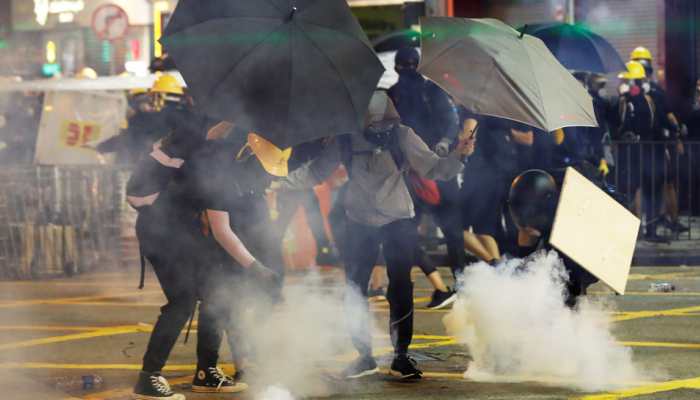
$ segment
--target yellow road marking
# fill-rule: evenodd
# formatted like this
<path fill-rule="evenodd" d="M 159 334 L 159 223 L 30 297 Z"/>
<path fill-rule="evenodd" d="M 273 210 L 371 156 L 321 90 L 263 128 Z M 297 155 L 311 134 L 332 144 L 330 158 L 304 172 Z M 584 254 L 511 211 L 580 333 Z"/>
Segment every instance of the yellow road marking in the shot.
<path fill-rule="evenodd" d="M 700 377 L 695 378 L 669 381 L 658 383 L 654 383 L 633 388 L 610 392 L 609 393 L 585 396 L 578 398 L 581 400 L 614 400 L 663 392 L 666 392 L 681 389 L 700 389 Z"/>
<path fill-rule="evenodd" d="M 11 350 L 47 344 L 59 343 L 63 342 L 87 339 L 91 338 L 141 332 L 143 331 L 147 332 L 151 329 L 144 326 L 134 325 L 129 326 L 115 327 L 100 329 L 95 331 L 51 337 L 14 342 L 4 344 L 0 345 L 0 350 Z"/>
<path fill-rule="evenodd" d="M 69 302 L 75 302 L 108 299 L 119 298 L 162 293 L 159 291 L 139 291 L 137 292 L 130 292 L 118 294 L 91 296 L 49 299 L 35 299 L 23 300 L 8 302 L 0 302 L 0 308 L 9 308 L 35 305 L 58 304 Z"/>
<path fill-rule="evenodd" d="M 629 341 L 620 341 L 618 343 L 624 346 L 635 347 L 655 347 L 670 348 L 693 349 L 700 349 L 700 344 L 692 343 L 682 343 L 660 342 L 651 342 Z"/>
<path fill-rule="evenodd" d="M 700 306 L 692 306 L 683 308 L 660 310 L 651 310 L 639 311 L 623 312 L 617 316 L 613 317 L 613 321 L 619 322 L 624 321 L 646 318 L 665 316 L 685 316 L 687 313 L 700 311 Z"/>
<path fill-rule="evenodd" d="M 105 327 L 78 326 L 52 326 L 30 325 L 7 325 L 3 326 L 0 326 L 0 331 L 64 331 L 93 331 L 105 328 Z"/>

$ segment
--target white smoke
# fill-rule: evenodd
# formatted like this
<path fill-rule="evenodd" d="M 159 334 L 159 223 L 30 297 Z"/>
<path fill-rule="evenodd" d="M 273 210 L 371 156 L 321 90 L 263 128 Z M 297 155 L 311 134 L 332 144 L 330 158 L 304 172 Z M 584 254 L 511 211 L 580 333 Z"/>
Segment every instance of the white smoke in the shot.
<path fill-rule="evenodd" d="M 254 356 L 252 370 L 247 372 L 246 379 L 251 385 L 256 399 L 279 400 L 327 395 L 336 389 L 332 385 L 338 374 L 339 369 L 357 355 L 350 340 L 349 325 L 357 323 L 359 310 L 367 310 L 360 303 L 360 297 L 356 295 L 342 283 L 334 284 L 323 279 L 315 272 L 286 284 L 283 294 L 284 302 L 275 307 L 265 319 L 253 318 L 244 323 L 244 334 L 251 341 Z"/>
<path fill-rule="evenodd" d="M 496 268 L 483 263 L 476 264 L 466 270 L 462 279 L 462 287 L 453 309 L 444 319 L 448 332 L 468 347 L 473 360 L 465 374 L 465 378 L 482 381 L 544 381 L 591 391 L 608 389 L 644 379 L 643 375 L 634 363 L 631 350 L 618 344 L 612 334 L 609 313 L 603 305 L 582 298 L 575 311 L 564 305 L 565 270 L 556 252 L 542 252 L 527 260 L 511 260 Z"/>

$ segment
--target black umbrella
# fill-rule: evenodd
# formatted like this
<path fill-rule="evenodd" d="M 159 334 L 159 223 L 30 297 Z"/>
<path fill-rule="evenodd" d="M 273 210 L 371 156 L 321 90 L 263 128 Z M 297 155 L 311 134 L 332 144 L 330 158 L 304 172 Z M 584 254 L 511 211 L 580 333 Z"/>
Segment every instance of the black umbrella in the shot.
<path fill-rule="evenodd" d="M 197 105 L 212 117 L 233 122 L 251 131 L 257 132 L 279 146 L 286 147 L 328 136 L 361 131 L 370 98 L 384 69 L 345 0 L 180 0 L 161 41 L 182 74 Z"/>
<path fill-rule="evenodd" d="M 556 58 L 569 70 L 584 71 L 605 74 L 626 70 L 625 64 L 613 46 L 605 39 L 582 26 L 563 23 L 541 23 L 543 24 L 527 25 L 519 29 L 521 31 L 541 39 Z"/>

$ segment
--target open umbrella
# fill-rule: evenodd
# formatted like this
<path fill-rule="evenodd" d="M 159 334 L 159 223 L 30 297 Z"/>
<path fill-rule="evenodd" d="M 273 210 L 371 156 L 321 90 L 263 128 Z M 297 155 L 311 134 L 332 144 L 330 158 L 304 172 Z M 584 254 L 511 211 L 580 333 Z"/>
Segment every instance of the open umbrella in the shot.
<path fill-rule="evenodd" d="M 604 74 L 624 71 L 626 67 L 621 57 L 611 44 L 602 37 L 579 25 L 574 25 L 563 23 L 544 23 L 533 25 L 526 25 L 519 30 L 541 39 L 547 47 L 563 66 L 570 70 L 591 72 Z"/>
<path fill-rule="evenodd" d="M 514 120 L 549 132 L 567 126 L 597 126 L 591 98 L 585 89 L 553 56 L 540 39 L 519 32 L 500 21 L 493 19 L 469 19 L 435 17 L 422 19 L 422 57 L 419 71 L 434 81 L 468 109 L 476 113 Z"/>
<path fill-rule="evenodd" d="M 286 147 L 327 136 L 361 131 L 370 98 L 384 69 L 345 0 L 180 0 L 161 41 L 182 74 L 198 107 L 210 116 L 235 123 L 251 131 L 257 132 L 279 146 Z"/>

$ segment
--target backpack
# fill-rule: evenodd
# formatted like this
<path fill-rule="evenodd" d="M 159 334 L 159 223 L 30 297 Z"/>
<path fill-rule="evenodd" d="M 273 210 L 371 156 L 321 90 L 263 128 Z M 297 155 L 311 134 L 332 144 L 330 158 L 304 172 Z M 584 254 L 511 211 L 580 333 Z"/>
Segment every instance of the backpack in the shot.
<path fill-rule="evenodd" d="M 440 192 L 436 182 L 421 176 L 413 170 L 409 170 L 408 174 L 404 175 L 405 182 L 410 192 L 427 204 L 432 205 L 438 205 L 441 200 Z M 340 144 L 341 160 L 347 171 L 349 179 L 351 177 L 353 155 L 360 154 L 365 154 L 370 151 L 356 152 L 352 151 L 351 135 L 343 135 L 338 138 Z M 398 137 L 398 131 L 396 128 L 392 133 L 386 145 L 379 148 L 383 151 L 389 151 L 399 171 L 405 162 L 405 158 L 400 148 Z"/>

